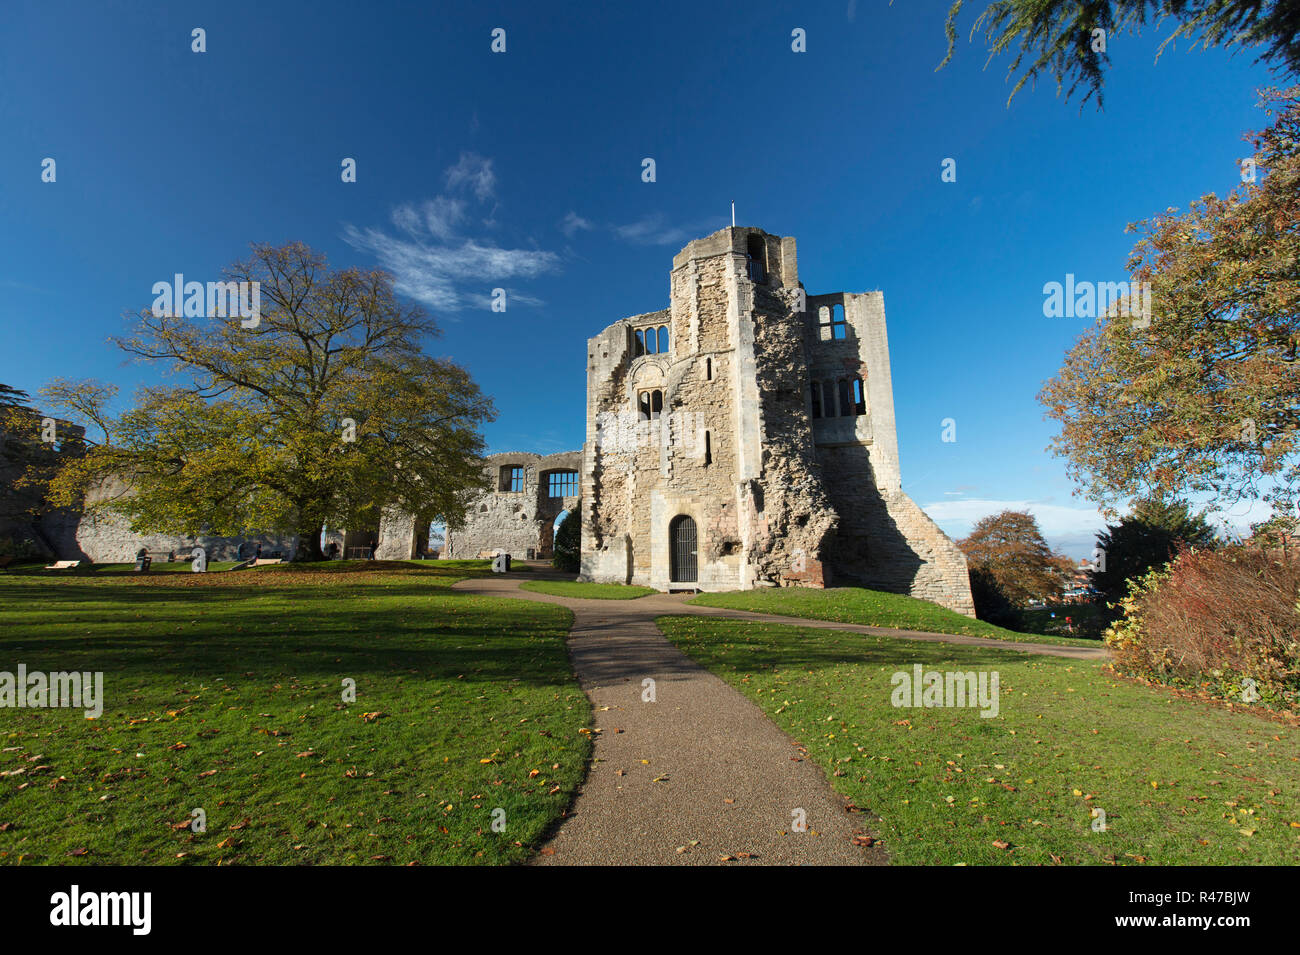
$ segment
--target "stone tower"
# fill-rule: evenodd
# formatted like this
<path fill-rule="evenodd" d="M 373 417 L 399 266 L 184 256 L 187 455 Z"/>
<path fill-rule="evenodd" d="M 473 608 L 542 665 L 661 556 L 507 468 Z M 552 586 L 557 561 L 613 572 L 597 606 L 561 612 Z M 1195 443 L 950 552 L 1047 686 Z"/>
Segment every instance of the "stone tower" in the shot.
<path fill-rule="evenodd" d="M 858 584 L 910 594 L 973 615 L 965 557 L 901 489 L 882 293 L 807 295 L 798 278 L 795 240 L 750 228 L 731 227 L 690 243 L 672 261 L 669 309 L 619 320 L 588 341 L 587 421 L 581 473 L 583 577 L 588 580 L 645 584 L 661 589 L 729 590 L 766 586 L 822 586 Z"/>

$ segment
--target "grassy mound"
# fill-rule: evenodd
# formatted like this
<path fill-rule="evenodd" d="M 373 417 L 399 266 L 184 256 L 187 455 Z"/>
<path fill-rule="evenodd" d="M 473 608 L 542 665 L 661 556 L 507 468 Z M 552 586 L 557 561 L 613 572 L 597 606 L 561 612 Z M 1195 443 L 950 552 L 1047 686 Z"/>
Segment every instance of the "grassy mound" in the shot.
<path fill-rule="evenodd" d="M 768 588 L 757 590 L 702 594 L 690 600 L 692 604 L 811 619 L 946 634 L 965 635 L 1022 642 L 1036 642 L 1095 647 L 1100 645 L 1096 640 L 1019 633 L 968 617 L 926 601 L 902 595 L 854 587 L 821 589 L 801 588 Z"/>

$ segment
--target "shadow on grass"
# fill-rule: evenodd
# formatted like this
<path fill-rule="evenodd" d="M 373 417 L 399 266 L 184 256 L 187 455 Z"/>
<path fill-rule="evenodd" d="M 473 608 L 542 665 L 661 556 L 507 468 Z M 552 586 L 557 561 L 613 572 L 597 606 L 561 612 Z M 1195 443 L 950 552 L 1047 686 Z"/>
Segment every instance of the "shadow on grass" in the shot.
<path fill-rule="evenodd" d="M 956 670 L 980 670 L 1030 662 L 1068 666 L 1094 665 L 1092 661 L 1046 656 L 1031 656 L 1022 651 L 969 644 L 959 644 L 863 634 L 817 628 L 802 632 L 798 624 L 763 624 L 733 619 L 666 616 L 655 619 L 657 627 L 686 653 L 724 662 L 735 669 L 804 671 L 836 668 L 848 664 L 882 667 L 909 668 L 918 663 L 927 669 Z"/>
<path fill-rule="evenodd" d="M 459 679 L 470 682 L 552 685 L 567 678 L 567 667 L 554 646 L 565 637 L 572 616 L 563 608 L 517 600 L 482 597 L 424 584 L 417 573 L 363 584 L 301 585 L 215 586 L 133 585 L 66 582 L 54 588 L 10 580 L 0 587 L 0 614 L 5 622 L 0 642 L 0 670 L 13 670 L 20 661 L 31 670 L 98 670 L 120 685 L 161 676 L 210 681 L 216 676 L 237 682 L 240 675 L 310 679 L 404 672 L 423 678 Z"/>

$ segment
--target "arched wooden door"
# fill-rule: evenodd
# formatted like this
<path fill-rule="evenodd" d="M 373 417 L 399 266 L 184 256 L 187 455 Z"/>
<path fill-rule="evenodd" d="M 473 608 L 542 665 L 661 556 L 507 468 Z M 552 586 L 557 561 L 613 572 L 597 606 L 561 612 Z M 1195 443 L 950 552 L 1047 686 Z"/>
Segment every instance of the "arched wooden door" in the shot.
<path fill-rule="evenodd" d="M 694 520 L 688 515 L 679 515 L 670 522 L 669 533 L 671 569 L 671 582 L 694 582 L 698 580 L 697 559 L 697 529 Z"/>

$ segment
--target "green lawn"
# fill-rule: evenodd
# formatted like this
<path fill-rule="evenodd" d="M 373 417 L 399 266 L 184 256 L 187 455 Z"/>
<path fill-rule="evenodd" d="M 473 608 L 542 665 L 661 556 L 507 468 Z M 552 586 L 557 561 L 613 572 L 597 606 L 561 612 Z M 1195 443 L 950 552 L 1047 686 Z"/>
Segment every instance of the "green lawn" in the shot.
<path fill-rule="evenodd" d="M 487 573 L 487 561 L 324 564 L 208 574 L 89 574 L 59 578 L 26 570 L 0 575 L 0 669 L 103 671 L 105 710 L 98 720 L 68 709 L 0 709 L 0 862 L 58 864 L 504 863 L 525 859 L 571 799 L 588 761 L 590 706 L 571 675 L 564 644 L 572 616 L 565 608 L 514 599 L 485 598 L 448 590 L 454 580 Z M 187 826 L 196 807 L 206 812 L 207 832 L 198 835 Z M 356 703 L 342 701 L 344 679 L 356 683 Z M 492 831 L 493 809 L 504 809 L 505 832 Z"/>
<path fill-rule="evenodd" d="M 802 743 L 843 795 L 881 817 L 881 836 L 895 864 L 1300 864 L 1300 731 L 1293 726 L 1180 698 L 1111 676 L 1100 665 L 984 647 L 951 645 L 825 630 L 689 617 L 663 617 L 657 624 L 678 647 L 759 705 L 782 730 Z M 891 705 L 892 675 L 920 663 L 929 671 L 998 671 L 1000 678 L 1000 714 L 986 719 L 974 708 L 897 708 Z M 1106 831 L 1092 831 L 1094 807 L 1105 811 Z"/>
<path fill-rule="evenodd" d="M 1101 645 L 1095 640 L 1021 633 L 976 620 L 926 601 L 902 595 L 854 587 L 821 589 L 803 588 L 768 588 L 755 590 L 702 594 L 690 600 L 692 604 L 828 621 L 948 634 L 968 635 L 1021 642 L 1036 642 L 1095 647 Z"/>
<path fill-rule="evenodd" d="M 588 599 L 633 599 L 656 593 L 656 589 L 649 587 L 614 584 L 586 583 L 570 581 L 529 581 L 520 585 L 520 589 L 528 591 L 564 597 Z"/>

